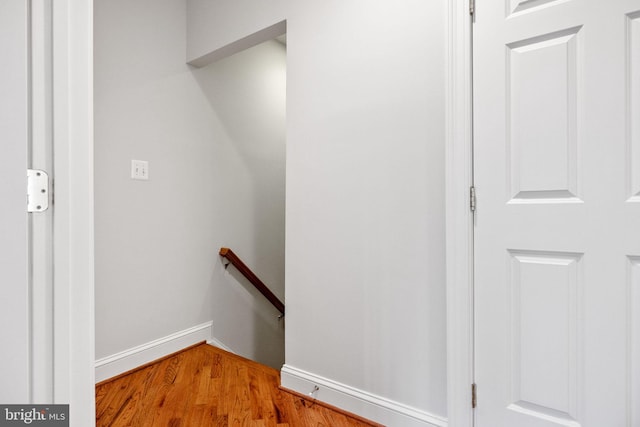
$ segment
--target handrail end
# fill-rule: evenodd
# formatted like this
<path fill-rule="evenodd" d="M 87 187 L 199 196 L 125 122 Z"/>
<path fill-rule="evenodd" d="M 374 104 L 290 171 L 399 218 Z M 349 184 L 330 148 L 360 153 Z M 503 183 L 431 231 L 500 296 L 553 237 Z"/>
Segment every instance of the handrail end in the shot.
<path fill-rule="evenodd" d="M 252 285 L 264 296 L 284 315 L 285 306 L 269 288 L 253 273 L 249 267 L 244 264 L 230 248 L 220 247 L 219 255 L 228 260 L 228 262 L 224 264 L 225 270 L 229 264 L 233 264 L 245 278 L 247 278 Z"/>

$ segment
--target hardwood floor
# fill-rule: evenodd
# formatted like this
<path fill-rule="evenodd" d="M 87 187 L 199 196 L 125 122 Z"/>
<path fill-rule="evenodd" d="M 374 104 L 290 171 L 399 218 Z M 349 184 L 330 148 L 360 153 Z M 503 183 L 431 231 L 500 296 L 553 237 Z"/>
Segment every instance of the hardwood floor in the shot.
<path fill-rule="evenodd" d="M 127 374 L 101 383 L 96 386 L 96 426 L 115 427 L 134 426 L 145 427 L 238 426 L 265 427 L 342 427 L 381 426 L 302 397 L 279 388 L 279 371 L 248 360 L 203 343 Z"/>

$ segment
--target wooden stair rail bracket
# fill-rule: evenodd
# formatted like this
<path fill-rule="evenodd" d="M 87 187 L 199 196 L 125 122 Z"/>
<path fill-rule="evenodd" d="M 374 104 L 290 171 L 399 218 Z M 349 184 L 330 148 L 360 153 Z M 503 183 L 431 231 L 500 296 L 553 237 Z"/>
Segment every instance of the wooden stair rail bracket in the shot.
<path fill-rule="evenodd" d="M 231 249 L 222 247 L 219 252 L 220 256 L 227 259 L 239 272 L 243 274 L 256 289 L 269 300 L 274 307 L 284 316 L 285 310 L 285 305 L 278 298 L 251 270 Z"/>

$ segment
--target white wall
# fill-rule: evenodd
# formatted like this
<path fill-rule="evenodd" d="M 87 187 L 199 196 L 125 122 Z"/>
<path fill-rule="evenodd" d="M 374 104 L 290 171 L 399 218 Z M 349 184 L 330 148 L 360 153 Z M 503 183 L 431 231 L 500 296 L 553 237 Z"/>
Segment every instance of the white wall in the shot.
<path fill-rule="evenodd" d="M 283 331 L 277 320 L 277 311 L 231 270 L 226 273 L 217 254 L 220 246 L 231 246 L 283 300 L 284 296 L 284 172 L 285 48 L 274 41 L 195 72 L 186 63 L 186 8 L 184 0 L 96 0 L 95 5 L 95 148 L 96 226 L 96 358 L 103 358 L 212 320 L 214 337 L 236 352 L 279 367 L 283 362 Z M 149 181 L 130 180 L 130 159 L 149 160 Z"/>
<path fill-rule="evenodd" d="M 238 49 L 245 49 L 255 32 L 276 26 L 276 33 L 271 35 L 272 38 L 282 34 L 282 28 L 276 24 L 282 21 L 286 9 L 284 0 L 265 0 L 261 1 L 249 0 L 221 1 L 199 0 L 186 0 L 192 12 L 188 17 L 188 31 L 187 57 L 191 60 L 205 55 L 210 60 L 216 60 L 225 55 L 229 55 L 229 46 Z M 216 17 L 215 25 L 211 25 L 211 16 Z"/>
<path fill-rule="evenodd" d="M 236 9 L 232 0 L 189 0 L 189 59 L 198 64 L 207 53 L 222 49 L 227 42 L 287 19 L 287 151 L 286 300 L 287 306 L 286 367 L 292 378 L 283 377 L 284 384 L 307 394 L 315 380 L 323 383 L 317 397 L 390 425 L 446 425 L 445 241 L 444 194 L 444 95 L 445 1 L 371 1 L 273 2 L 274 10 L 263 13 L 257 0 Z M 341 397 L 338 390 L 379 404 L 376 409 Z"/>

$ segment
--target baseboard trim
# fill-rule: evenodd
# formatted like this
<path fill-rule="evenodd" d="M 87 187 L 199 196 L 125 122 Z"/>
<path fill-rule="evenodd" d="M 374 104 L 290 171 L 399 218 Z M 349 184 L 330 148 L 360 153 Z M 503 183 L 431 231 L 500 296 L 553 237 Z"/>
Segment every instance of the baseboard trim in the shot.
<path fill-rule="evenodd" d="M 281 387 L 306 395 L 313 390 L 314 386 L 318 386 L 319 390 L 313 394 L 318 400 L 379 423 L 391 426 L 400 425 L 408 427 L 448 427 L 447 419 L 358 389 L 293 367 L 285 364 L 281 372 Z"/>
<path fill-rule="evenodd" d="M 153 361 L 161 358 L 203 341 L 211 342 L 213 340 L 212 335 L 213 322 L 207 322 L 202 324 L 180 331 L 164 337 L 100 359 L 96 360 L 95 365 L 95 382 L 99 383 Z"/>
<path fill-rule="evenodd" d="M 207 344 L 217 347 L 230 353 L 237 354 L 237 353 L 219 340 L 214 337 L 211 337 L 207 342 Z"/>
<path fill-rule="evenodd" d="M 154 360 L 145 364 L 138 366 L 130 370 L 96 383 L 96 387 L 106 384 L 145 369 L 158 363 L 176 356 L 184 352 L 186 352 L 196 347 L 203 345 L 209 345 L 205 340 L 200 342 L 192 345 L 162 357 Z"/>
<path fill-rule="evenodd" d="M 344 409 L 334 406 L 322 401 L 315 399 L 310 395 L 305 395 L 292 390 L 286 388 L 280 385 L 279 390 L 306 401 L 308 405 L 316 405 L 324 407 L 334 412 L 339 413 L 347 417 L 372 427 L 386 427 L 381 424 L 375 422 L 364 418 L 358 415 L 344 410 Z"/>

